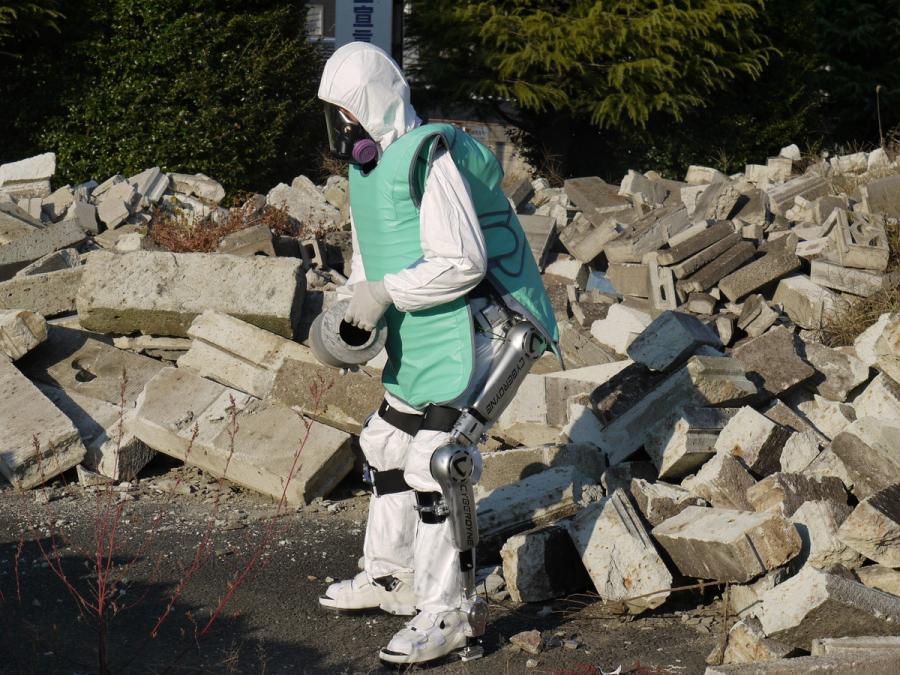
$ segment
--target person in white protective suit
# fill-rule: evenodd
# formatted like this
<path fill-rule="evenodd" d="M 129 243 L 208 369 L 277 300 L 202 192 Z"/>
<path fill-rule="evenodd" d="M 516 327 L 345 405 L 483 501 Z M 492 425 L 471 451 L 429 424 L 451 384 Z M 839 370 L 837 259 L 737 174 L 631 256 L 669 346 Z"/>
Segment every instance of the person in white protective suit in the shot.
<path fill-rule="evenodd" d="M 454 126 L 423 124 L 410 103 L 409 87 L 399 67 L 384 51 L 367 43 L 352 43 L 339 48 L 326 62 L 318 94 L 325 104 L 330 146 L 337 156 L 350 161 L 350 202 L 354 254 L 347 287 L 353 294 L 344 321 L 370 331 L 382 320 L 388 325 L 388 363 L 384 370 L 385 401 L 368 420 L 359 436 L 373 489 L 364 543 L 364 570 L 352 579 L 330 585 L 319 601 L 327 608 L 349 611 L 380 609 L 396 615 L 415 615 L 379 654 L 383 660 L 396 663 L 422 663 L 461 649 L 466 644 L 470 598 L 464 593 L 459 548 L 455 547 L 449 521 L 440 517 L 441 489 L 430 468 L 433 452 L 447 443 L 454 422 L 482 389 L 501 350 L 513 316 L 526 317 L 540 329 L 544 345 L 554 349 L 558 336 L 555 320 L 521 227 L 499 187 L 502 171 L 489 151 Z M 475 481 L 480 471 L 480 456 L 474 453 Z"/>

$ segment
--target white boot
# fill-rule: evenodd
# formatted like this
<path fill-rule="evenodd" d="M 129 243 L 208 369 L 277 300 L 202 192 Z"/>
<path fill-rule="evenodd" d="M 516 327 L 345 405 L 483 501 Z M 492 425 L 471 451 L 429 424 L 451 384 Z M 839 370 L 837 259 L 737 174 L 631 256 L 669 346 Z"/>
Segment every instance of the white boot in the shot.
<path fill-rule="evenodd" d="M 390 614 L 408 616 L 415 614 L 415 600 L 411 574 L 398 573 L 390 577 L 383 577 L 371 582 L 366 572 L 361 572 L 352 579 L 331 584 L 319 601 L 322 606 L 344 612 L 358 612 L 367 610 L 380 609 Z"/>
<path fill-rule="evenodd" d="M 422 663 L 443 657 L 464 647 L 466 643 L 467 620 L 464 612 L 460 610 L 452 610 L 438 613 L 421 612 L 393 637 L 385 649 L 381 650 L 379 656 L 383 661 L 398 664 Z"/>

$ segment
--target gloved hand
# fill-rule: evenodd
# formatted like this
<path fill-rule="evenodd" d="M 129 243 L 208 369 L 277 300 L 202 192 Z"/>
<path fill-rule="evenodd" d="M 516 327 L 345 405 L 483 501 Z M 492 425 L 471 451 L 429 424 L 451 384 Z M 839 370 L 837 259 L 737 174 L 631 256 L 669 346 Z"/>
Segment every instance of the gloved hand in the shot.
<path fill-rule="evenodd" d="M 380 319 L 390 306 L 392 301 L 382 281 L 371 282 L 367 281 L 362 281 L 353 285 L 353 295 L 343 320 L 363 330 L 372 331 Z"/>

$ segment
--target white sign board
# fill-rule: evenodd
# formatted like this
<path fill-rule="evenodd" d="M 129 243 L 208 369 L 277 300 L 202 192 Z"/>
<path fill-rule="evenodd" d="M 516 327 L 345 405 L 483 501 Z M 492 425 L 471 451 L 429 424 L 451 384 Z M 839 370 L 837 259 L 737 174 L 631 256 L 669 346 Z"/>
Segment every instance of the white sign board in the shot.
<path fill-rule="evenodd" d="M 337 48 L 350 42 L 357 41 L 368 42 L 380 47 L 390 54 L 392 38 L 392 0 L 336 0 L 335 43 Z"/>

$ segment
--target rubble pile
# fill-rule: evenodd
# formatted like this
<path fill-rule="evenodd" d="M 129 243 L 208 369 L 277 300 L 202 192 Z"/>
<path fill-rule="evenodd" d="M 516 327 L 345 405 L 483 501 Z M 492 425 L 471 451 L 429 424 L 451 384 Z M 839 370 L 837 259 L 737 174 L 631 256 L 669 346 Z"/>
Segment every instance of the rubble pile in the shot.
<path fill-rule="evenodd" d="M 477 493 L 482 558 L 502 565 L 481 571 L 491 597 L 541 603 L 587 589 L 632 614 L 653 611 L 699 580 L 727 589 L 728 631 L 708 673 L 815 672 L 853 668 L 895 673 L 899 665 L 900 587 L 900 313 L 885 313 L 848 347 L 822 345 L 819 331 L 831 316 L 867 296 L 900 285 L 888 239 L 900 221 L 900 167 L 881 150 L 812 163 L 803 172 L 795 145 L 734 177 L 693 165 L 682 182 L 630 171 L 617 186 L 594 177 L 572 179 L 555 189 L 544 179 L 514 183 L 508 189 L 557 310 L 567 370 L 548 354 L 540 360 L 490 434 Z M 335 300 L 349 272 L 347 182 L 336 176 L 320 187 L 302 176 L 230 210 L 220 206 L 224 189 L 206 175 L 166 174 L 158 169 L 50 191 L 55 159 L 51 153 L 0 167 L 0 472 L 19 489 L 35 487 L 78 465 L 81 479 L 132 480 L 160 452 L 278 501 L 299 506 L 330 493 L 360 460 L 355 438 L 382 395 L 379 361 L 343 376 L 317 363 L 305 343 L 308 325 Z M 329 233 L 325 238 L 300 241 L 255 225 L 223 237 L 216 253 L 172 253 L 149 237 L 151 208 L 167 209 L 199 225 L 267 206 L 282 208 L 298 224 Z"/>

